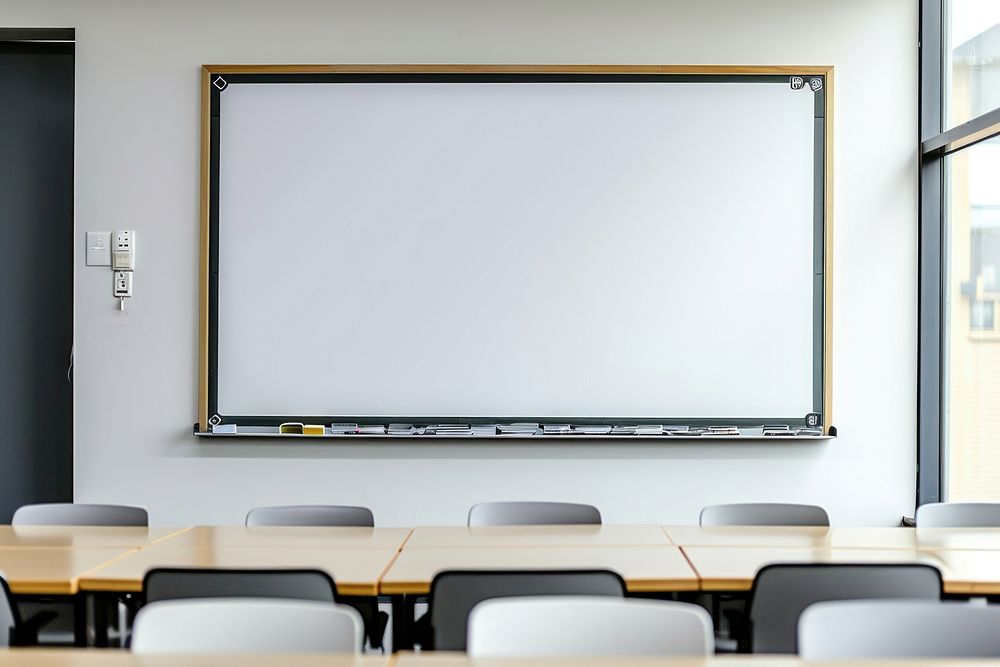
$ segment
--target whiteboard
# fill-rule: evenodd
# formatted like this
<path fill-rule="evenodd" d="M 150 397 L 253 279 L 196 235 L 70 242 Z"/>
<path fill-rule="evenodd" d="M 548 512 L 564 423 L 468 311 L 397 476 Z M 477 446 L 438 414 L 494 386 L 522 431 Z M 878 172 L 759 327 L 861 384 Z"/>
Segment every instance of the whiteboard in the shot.
<path fill-rule="evenodd" d="M 218 95 L 217 319 L 214 334 L 217 413 L 227 415 L 542 418 L 759 418 L 803 415 L 814 410 L 816 300 L 814 273 L 815 135 L 813 95 L 782 82 L 567 81 L 483 82 L 255 82 L 231 84 Z"/>

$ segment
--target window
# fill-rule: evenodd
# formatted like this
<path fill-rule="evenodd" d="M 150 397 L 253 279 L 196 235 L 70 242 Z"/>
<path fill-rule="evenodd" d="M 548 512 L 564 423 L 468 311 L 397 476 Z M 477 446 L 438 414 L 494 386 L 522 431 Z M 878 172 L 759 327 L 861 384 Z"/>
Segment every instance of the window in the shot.
<path fill-rule="evenodd" d="M 974 118 L 1000 106 L 1000 0 L 948 0 L 945 35 L 947 46 L 945 50 L 947 79 L 947 110 L 946 127 L 950 128 Z"/>
<path fill-rule="evenodd" d="M 1000 333 L 997 329 L 1000 290 L 1000 137 L 959 151 L 945 158 L 946 188 L 944 251 L 945 255 L 944 362 L 944 491 L 948 500 L 1000 500 Z"/>
<path fill-rule="evenodd" d="M 920 378 L 919 395 L 918 504 L 943 500 L 1000 500 L 1000 0 L 924 0 L 922 5 L 921 54 L 921 133 Z"/>

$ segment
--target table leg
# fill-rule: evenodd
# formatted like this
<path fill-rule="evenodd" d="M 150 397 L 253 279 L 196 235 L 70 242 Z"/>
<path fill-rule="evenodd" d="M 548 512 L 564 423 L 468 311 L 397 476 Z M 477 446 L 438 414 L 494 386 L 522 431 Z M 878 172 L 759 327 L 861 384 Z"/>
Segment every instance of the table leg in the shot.
<path fill-rule="evenodd" d="M 74 646 L 86 648 L 88 644 L 87 629 L 88 631 L 88 596 L 85 592 L 80 592 L 75 595 L 73 601 L 74 633 Z"/>
<path fill-rule="evenodd" d="M 109 626 L 108 609 L 114 601 L 114 597 L 106 594 L 98 593 L 93 593 L 93 598 L 95 639 L 95 647 L 102 648 L 107 648 L 109 645 Z"/>
<path fill-rule="evenodd" d="M 392 612 L 392 651 L 397 652 L 403 650 L 412 650 L 414 645 L 414 605 L 416 600 L 415 596 L 401 595 L 391 596 Z"/>

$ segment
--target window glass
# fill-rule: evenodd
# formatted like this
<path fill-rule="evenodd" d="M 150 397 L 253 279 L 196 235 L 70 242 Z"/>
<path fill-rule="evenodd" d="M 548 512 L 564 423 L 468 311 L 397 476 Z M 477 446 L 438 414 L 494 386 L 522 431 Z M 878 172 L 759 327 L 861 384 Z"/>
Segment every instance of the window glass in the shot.
<path fill-rule="evenodd" d="M 951 128 L 1000 106 L 1000 0 L 947 0 L 945 38 L 947 43 L 945 71 L 948 79 L 946 83 L 945 126 Z"/>
<path fill-rule="evenodd" d="M 1000 304 L 1000 136 L 957 152 L 946 158 L 945 219 L 945 336 L 944 417 L 946 492 L 948 500 L 1000 500 Z"/>

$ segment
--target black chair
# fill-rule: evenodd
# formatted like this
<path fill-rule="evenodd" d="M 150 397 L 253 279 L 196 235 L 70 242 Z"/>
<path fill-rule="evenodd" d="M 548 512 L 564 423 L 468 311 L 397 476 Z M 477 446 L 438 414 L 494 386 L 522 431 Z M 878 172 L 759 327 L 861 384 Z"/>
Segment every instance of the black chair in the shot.
<path fill-rule="evenodd" d="M 326 572 L 319 570 L 272 570 L 157 568 L 147 572 L 142 583 L 146 602 L 175 599 L 233 597 L 265 597 L 336 602 L 354 607 L 361 615 L 371 647 L 380 650 L 388 616 L 378 610 L 376 603 L 366 598 L 344 597 L 337 594 L 334 581 Z"/>
<path fill-rule="evenodd" d="M 473 607 L 480 602 L 492 598 L 549 595 L 575 595 L 624 597 L 626 590 L 624 579 L 615 572 L 603 570 L 509 571 L 486 570 L 482 571 L 445 571 L 437 574 L 431 583 L 424 641 L 431 645 L 423 647 L 438 650 L 466 650 L 468 617 Z"/>
<path fill-rule="evenodd" d="M 334 580 L 325 571 L 310 569 L 275 569 L 271 570 L 172 568 L 154 568 L 145 573 L 143 584 L 145 603 L 175 599 L 234 597 L 256 597 L 338 602 Z"/>
<path fill-rule="evenodd" d="M 797 627 L 800 615 L 811 604 L 824 601 L 866 599 L 909 599 L 940 600 L 942 593 L 942 580 L 939 570 L 931 565 L 910 563 L 896 564 L 886 563 L 868 564 L 776 564 L 765 566 L 756 574 L 750 596 L 747 624 L 741 638 L 741 646 L 755 653 L 797 653 Z"/>

